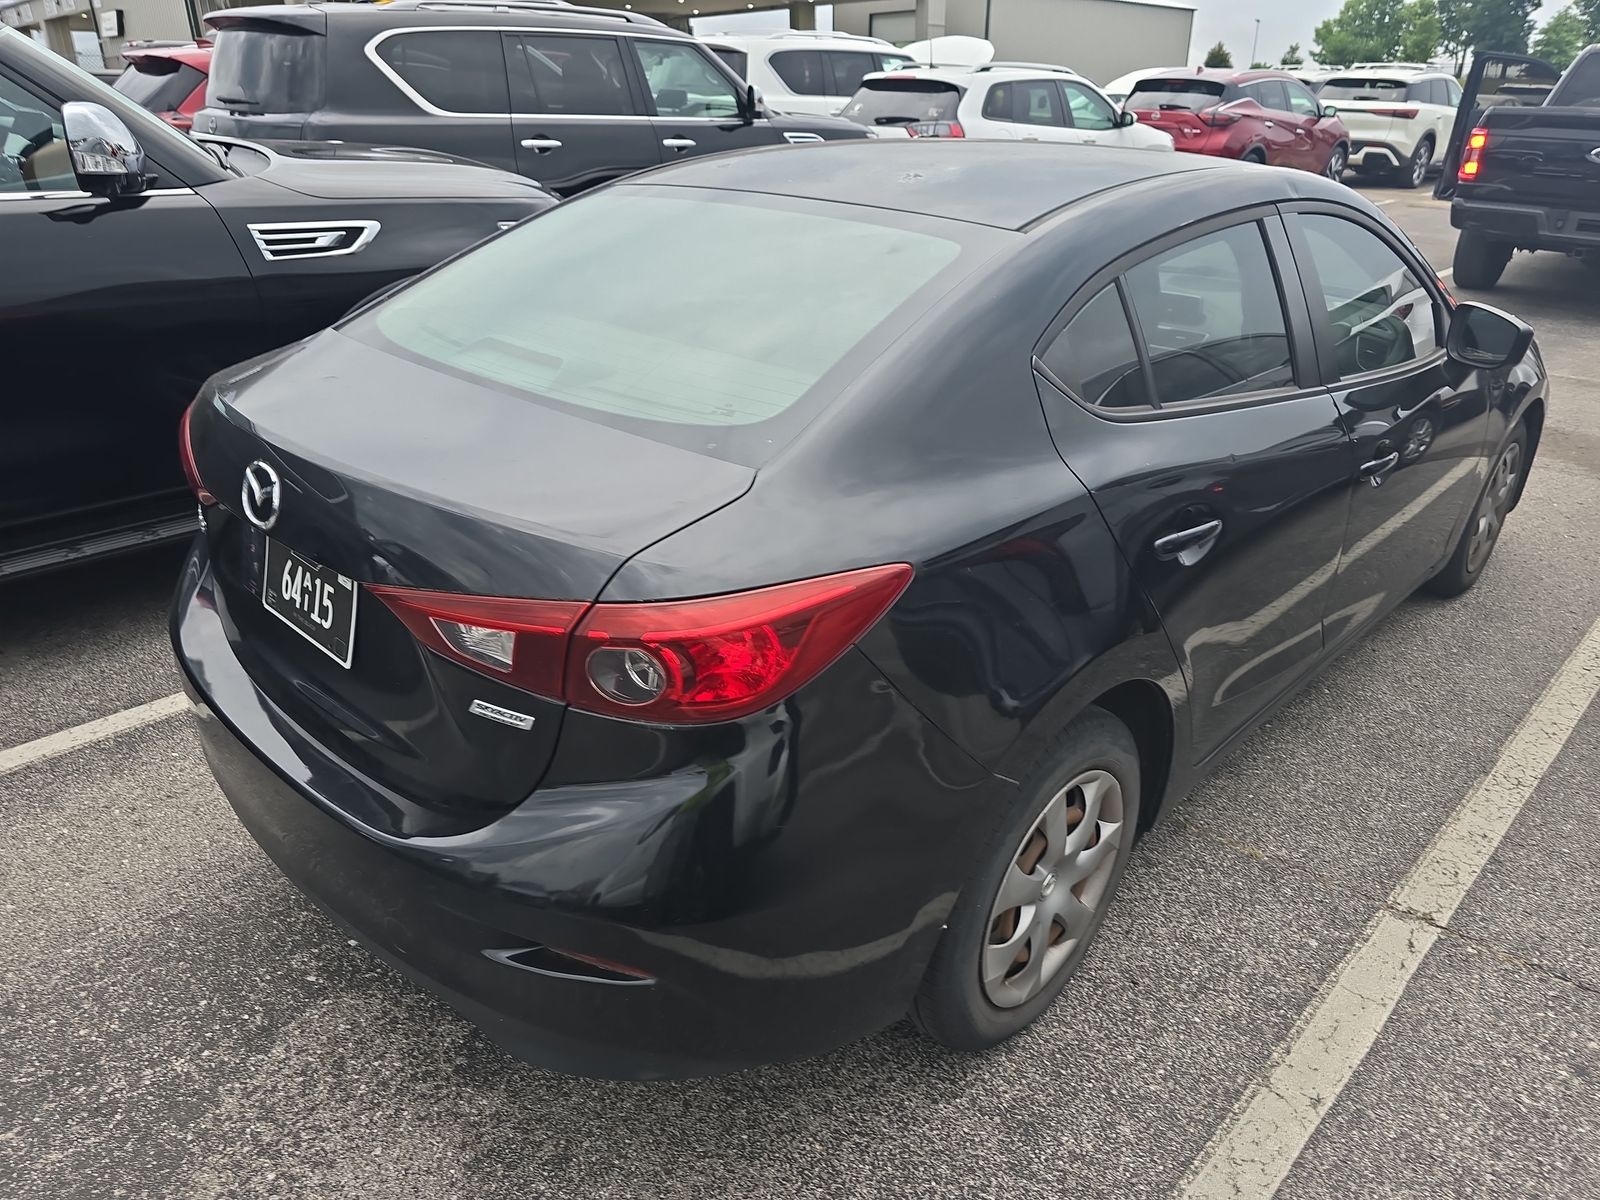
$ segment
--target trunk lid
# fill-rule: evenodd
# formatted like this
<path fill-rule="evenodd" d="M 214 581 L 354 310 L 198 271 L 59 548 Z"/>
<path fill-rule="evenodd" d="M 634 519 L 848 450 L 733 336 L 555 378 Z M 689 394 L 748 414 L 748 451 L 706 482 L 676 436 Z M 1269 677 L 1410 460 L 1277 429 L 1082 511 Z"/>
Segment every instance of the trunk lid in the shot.
<path fill-rule="evenodd" d="M 313 340 L 236 369 L 193 414 L 190 437 L 199 474 L 221 503 L 208 511 L 207 536 L 230 639 L 253 683 L 297 726 L 338 760 L 399 800 L 374 806 L 373 789 L 344 789 L 326 797 L 372 825 L 406 835 L 477 828 L 531 794 L 552 756 L 564 706 L 455 663 L 425 648 L 365 583 L 468 594 L 590 601 L 627 557 L 743 494 L 754 471 L 534 404 L 472 382 L 443 375 L 328 330 Z M 356 582 L 353 648 L 346 668 L 265 607 L 262 597 L 267 539 Z M 276 519 L 266 533 L 243 518 L 243 471 L 259 460 L 282 480 Z M 515 728 L 470 712 L 474 700 L 533 718 L 531 729 Z"/>
<path fill-rule="evenodd" d="M 208 14 L 206 24 L 214 34 L 204 107 L 196 114 L 194 127 L 198 132 L 257 138 L 295 140 L 303 137 L 309 116 L 323 107 L 326 91 L 326 14 L 308 5 L 301 11 L 292 9 L 261 18 L 259 9 Z"/>
<path fill-rule="evenodd" d="M 1169 134 L 1178 149 L 1199 145 L 1214 128 L 1202 114 L 1210 114 L 1228 102 L 1228 87 L 1220 81 L 1184 76 L 1169 78 L 1151 78 L 1139 80 L 1122 107 L 1137 114 L 1139 122 Z"/>
<path fill-rule="evenodd" d="M 1572 108 L 1499 106 L 1482 115 L 1481 125 L 1489 131 L 1478 176 L 1471 186 L 1473 198 L 1550 207 L 1579 209 L 1592 212 L 1600 209 L 1600 108 Z"/>

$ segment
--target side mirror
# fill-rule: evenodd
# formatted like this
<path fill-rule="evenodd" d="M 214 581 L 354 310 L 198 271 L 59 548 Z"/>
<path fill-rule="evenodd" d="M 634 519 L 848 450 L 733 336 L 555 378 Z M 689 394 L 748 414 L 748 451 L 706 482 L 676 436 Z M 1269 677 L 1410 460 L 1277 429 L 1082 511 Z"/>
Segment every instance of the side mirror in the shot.
<path fill-rule="evenodd" d="M 62 119 L 75 176 L 80 189 L 94 196 L 112 197 L 138 194 L 147 188 L 149 180 L 145 173 L 145 155 L 139 143 L 122 119 L 101 104 L 82 101 L 67 101 L 62 108 Z"/>
<path fill-rule="evenodd" d="M 747 84 L 743 99 L 743 110 L 741 114 L 742 118 L 746 124 L 753 123 L 761 113 L 761 97 L 755 85 Z"/>
<path fill-rule="evenodd" d="M 1128 127 L 1134 125 L 1138 122 L 1138 118 L 1135 112 L 1125 110 L 1119 113 L 1117 123 L 1118 127 Z"/>
<path fill-rule="evenodd" d="M 1496 308 L 1471 302 L 1461 302 L 1454 310 L 1447 334 L 1446 352 L 1453 361 L 1472 368 L 1490 370 L 1513 366 L 1522 360 L 1532 344 L 1534 331 L 1528 324 Z"/>
<path fill-rule="evenodd" d="M 1329 104 L 1322 104 L 1320 112 L 1320 116 L 1324 118 L 1337 115 L 1339 110 L 1336 106 Z"/>

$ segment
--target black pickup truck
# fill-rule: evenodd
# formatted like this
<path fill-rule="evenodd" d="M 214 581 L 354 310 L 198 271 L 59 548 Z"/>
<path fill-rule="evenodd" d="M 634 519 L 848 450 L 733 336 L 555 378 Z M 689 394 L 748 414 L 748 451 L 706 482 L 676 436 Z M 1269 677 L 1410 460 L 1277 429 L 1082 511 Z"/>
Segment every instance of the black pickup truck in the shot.
<path fill-rule="evenodd" d="M 1434 195 L 1452 199 L 1451 222 L 1459 232 L 1453 263 L 1455 281 L 1465 288 L 1488 289 L 1498 282 L 1514 251 L 1556 250 L 1579 257 L 1600 277 L 1600 45 L 1591 45 L 1563 73 L 1539 59 L 1506 53 L 1476 55 L 1467 81 Z"/>

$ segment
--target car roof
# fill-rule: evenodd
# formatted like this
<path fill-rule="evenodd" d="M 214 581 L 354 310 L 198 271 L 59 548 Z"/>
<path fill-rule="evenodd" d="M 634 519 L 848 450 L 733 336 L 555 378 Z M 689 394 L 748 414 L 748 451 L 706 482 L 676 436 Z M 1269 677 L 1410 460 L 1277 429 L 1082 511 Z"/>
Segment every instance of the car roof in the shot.
<path fill-rule="evenodd" d="M 627 10 L 582 7 L 559 0 L 386 0 L 382 3 L 353 3 L 348 0 L 322 0 L 307 4 L 294 3 L 220 9 L 204 14 L 203 24 L 219 29 L 255 21 L 274 21 L 303 28 L 308 27 L 307 13 L 314 13 L 331 23 L 362 23 L 379 27 L 454 24 L 497 26 L 525 26 L 531 22 L 580 29 L 617 29 L 620 25 L 641 26 L 652 36 L 692 40 L 692 36 L 643 14 Z"/>
<path fill-rule="evenodd" d="M 1008 62 L 992 62 L 976 66 L 909 66 L 892 68 L 886 71 L 869 73 L 868 79 L 901 78 L 919 78 L 953 82 L 977 83 L 987 79 L 1001 80 L 1022 77 L 1036 78 L 1042 74 L 1054 74 L 1079 81 L 1085 78 L 1071 68 L 1055 64 Z"/>
<path fill-rule="evenodd" d="M 891 43 L 879 38 L 833 31 L 815 31 L 791 30 L 777 33 L 755 35 L 713 34 L 700 35 L 699 40 L 711 45 L 723 45 L 737 49 L 801 49 L 809 47 L 833 49 L 872 49 L 902 53 Z"/>
<path fill-rule="evenodd" d="M 1148 150 L 980 140 L 873 140 L 830 141 L 802 148 L 770 147 L 686 161 L 624 180 L 615 186 L 666 185 L 797 197 L 905 212 L 1020 231 L 1054 212 L 1095 194 L 1145 180 L 1209 170 L 1248 171 L 1252 168 L 1212 156 L 1155 153 Z"/>

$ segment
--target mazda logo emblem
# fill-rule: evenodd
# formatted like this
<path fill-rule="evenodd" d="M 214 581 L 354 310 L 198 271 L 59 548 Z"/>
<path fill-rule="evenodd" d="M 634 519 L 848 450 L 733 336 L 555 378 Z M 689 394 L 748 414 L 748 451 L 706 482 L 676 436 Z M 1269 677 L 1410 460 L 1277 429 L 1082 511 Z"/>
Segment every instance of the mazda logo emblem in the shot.
<path fill-rule="evenodd" d="M 270 530 L 278 518 L 281 499 L 281 483 L 278 473 L 265 462 L 258 460 L 253 462 L 245 469 L 241 497 L 244 515 L 253 525 L 263 530 Z"/>

